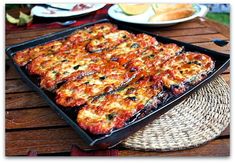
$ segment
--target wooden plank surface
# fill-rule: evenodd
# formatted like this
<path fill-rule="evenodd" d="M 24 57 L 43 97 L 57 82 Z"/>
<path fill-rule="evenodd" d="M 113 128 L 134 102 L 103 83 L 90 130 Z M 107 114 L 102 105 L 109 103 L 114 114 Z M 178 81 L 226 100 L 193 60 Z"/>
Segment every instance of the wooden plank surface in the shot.
<path fill-rule="evenodd" d="M 44 127 L 63 126 L 68 126 L 65 121 L 57 116 L 53 110 L 49 107 L 42 107 L 44 108 L 40 108 L 26 109 L 16 110 L 6 111 L 6 116 L 5 114 L 6 122 L 6 128 L 7 130 L 14 129 L 18 129 L 25 128 L 23 129 L 30 128 L 40 128 Z"/>
<path fill-rule="evenodd" d="M 16 110 L 12 110 L 6 111 L 6 116 L 5 114 L 6 120 L 6 128 L 7 130 L 16 129 L 21 129 L 21 128 L 25 129 L 30 128 L 28 129 L 35 128 L 42 128 L 55 126 L 58 127 L 66 126 L 69 127 L 69 125 L 67 125 L 65 121 L 58 117 L 53 110 L 49 107 L 45 107 L 41 108 L 25 109 Z M 228 126 L 223 133 L 222 132 L 221 136 L 229 136 L 229 132 L 230 128 Z"/>
<path fill-rule="evenodd" d="M 230 154 L 230 141 L 227 139 L 222 139 L 218 140 L 214 140 L 213 142 L 200 146 L 201 147 L 186 150 L 171 152 L 149 152 L 139 151 L 127 150 L 123 150 L 119 151 L 119 155 L 124 156 L 165 156 L 163 157 L 170 156 L 210 156 L 229 156 Z"/>
<path fill-rule="evenodd" d="M 6 82 L 5 89 L 5 93 L 12 93 L 27 92 L 32 91 L 32 89 L 25 83 L 20 79 L 16 79 L 14 80 L 7 80 Z"/>
<path fill-rule="evenodd" d="M 213 34 L 194 35 L 178 36 L 174 36 L 170 38 L 185 42 L 190 43 L 194 43 L 209 42 L 213 40 L 214 39 L 228 40 L 228 38 L 227 38 L 221 34 L 217 33 L 211 33 Z M 18 38 L 19 37 L 16 38 L 8 39 L 8 43 L 7 41 L 6 46 L 8 46 L 20 43 L 31 40 L 32 39 L 36 37 L 32 37 Z"/>
<path fill-rule="evenodd" d="M 10 67 L 6 72 L 6 84 L 5 88 L 6 96 L 6 111 L 5 115 L 6 121 L 6 155 L 26 155 L 29 150 L 34 150 L 43 155 L 61 153 L 66 152 L 68 155 L 72 144 L 85 146 L 84 144 L 72 128 L 67 125 L 64 120 L 60 119 L 41 97 L 30 88 L 23 82 L 13 66 L 9 63 Z M 195 19 L 195 20 L 173 26 L 166 28 L 149 28 L 148 31 L 156 33 L 163 36 L 190 43 L 206 48 L 225 53 L 230 53 L 230 44 L 223 47 L 220 47 L 211 42 L 212 39 L 218 39 L 229 40 L 229 29 L 223 26 L 217 25 L 212 29 L 210 21 L 203 19 Z M 228 126 L 221 134 L 218 138 L 200 147 L 187 150 L 172 152 L 148 152 L 126 149 L 120 146 L 115 147 L 119 150 L 119 156 L 228 156 L 230 153 L 230 127 Z M 36 29 L 20 31 L 6 31 L 6 46 L 10 45 L 38 37 L 42 35 L 58 31 L 64 30 L 67 28 L 58 29 Z M 229 85 L 230 83 L 230 67 L 221 75 Z M 222 33 L 221 30 L 225 30 Z M 143 27 L 144 30 L 147 30 Z"/>
<path fill-rule="evenodd" d="M 69 152 L 73 144 L 77 145 L 81 147 L 82 141 L 75 132 L 72 128 L 66 128 L 54 128 L 34 130 L 11 131 L 6 133 L 6 155 L 26 155 L 29 150 L 34 150 L 39 153 L 48 153 L 65 152 Z M 209 143 L 205 146 L 201 146 L 200 148 L 191 149 L 192 153 L 189 150 L 173 152 L 166 152 L 162 153 L 154 152 L 142 152 L 130 150 L 124 149 L 126 150 L 120 150 L 120 155 L 143 156 L 149 156 L 154 155 L 158 156 L 159 154 L 167 156 L 169 154 L 175 154 L 184 156 L 199 155 L 197 156 L 203 155 L 207 156 L 210 152 L 210 155 L 229 155 L 229 151 L 230 147 L 228 139 L 218 139 Z"/>
<path fill-rule="evenodd" d="M 204 42 L 202 43 L 194 43 L 194 45 L 198 46 L 212 50 L 224 53 L 228 53 L 229 55 L 230 51 L 230 43 L 225 46 L 221 47 L 217 45 L 216 45 L 212 42 Z"/>
<path fill-rule="evenodd" d="M 155 32 L 154 33 L 169 37 L 176 36 L 182 36 L 193 35 L 210 34 L 219 33 L 215 30 L 210 28 L 204 27 L 200 27 L 196 28 L 190 28 L 186 30 L 184 29 L 177 29 L 173 31 L 175 32 L 169 32 L 169 30 L 164 29 L 160 29 Z M 6 38 L 9 42 L 11 39 L 15 39 L 15 34 L 17 34 L 17 39 L 23 39 L 25 38 L 32 39 L 36 37 L 52 33 L 65 30 L 68 28 L 64 28 L 62 29 L 46 29 L 42 31 L 43 30 L 37 30 L 31 31 L 33 30 L 22 32 L 24 33 L 14 33 L 14 32 L 6 34 Z"/>
<path fill-rule="evenodd" d="M 209 28 L 194 28 L 192 29 L 187 29 L 189 30 L 181 29 L 175 30 L 174 32 L 170 32 L 167 30 L 160 30 L 154 33 L 167 37 L 184 36 L 200 35 L 207 34 L 218 34 L 218 32 Z M 26 41 L 37 38 L 37 37 L 49 34 L 56 32 L 61 31 L 61 29 L 49 29 L 51 30 L 39 31 L 34 31 L 36 32 L 30 31 L 31 32 L 17 34 L 18 37 L 16 39 L 15 36 L 12 34 L 8 34 L 6 37 L 6 38 L 10 44 L 14 44 L 20 42 Z M 66 30 L 65 28 L 64 30 Z"/>
<path fill-rule="evenodd" d="M 39 153 L 51 153 L 62 152 L 66 152 L 70 151 L 72 143 L 73 144 L 82 146 L 83 142 L 79 137 L 72 128 L 53 128 L 49 129 L 31 130 L 26 130 L 16 131 L 6 132 L 6 155 L 27 155 L 28 151 L 31 150 L 35 150 Z"/>
<path fill-rule="evenodd" d="M 22 93 L 6 94 L 6 108 L 7 110 L 11 109 L 22 108 L 28 108 L 37 107 L 48 106 L 47 104 L 37 93 L 33 92 L 26 92 Z"/>

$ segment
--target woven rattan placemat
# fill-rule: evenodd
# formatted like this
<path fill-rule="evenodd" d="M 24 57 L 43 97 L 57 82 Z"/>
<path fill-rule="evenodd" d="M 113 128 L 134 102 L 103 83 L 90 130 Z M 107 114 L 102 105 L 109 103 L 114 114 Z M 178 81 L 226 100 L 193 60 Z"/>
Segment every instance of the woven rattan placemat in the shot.
<path fill-rule="evenodd" d="M 230 89 L 228 85 L 223 78 L 219 76 L 215 79 L 189 97 L 166 113 L 161 116 L 157 119 L 122 142 L 122 145 L 128 148 L 140 150 L 151 151 L 169 151 L 185 149 L 195 147 L 205 143 L 211 140 L 220 135 L 223 130 L 227 127 L 230 121 Z"/>

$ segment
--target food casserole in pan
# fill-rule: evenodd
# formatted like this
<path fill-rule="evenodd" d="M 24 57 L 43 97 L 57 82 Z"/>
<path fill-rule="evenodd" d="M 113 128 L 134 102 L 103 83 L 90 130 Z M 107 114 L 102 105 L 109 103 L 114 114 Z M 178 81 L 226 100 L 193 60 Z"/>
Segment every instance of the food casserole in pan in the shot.
<path fill-rule="evenodd" d="M 89 146 L 96 148 L 104 148 L 111 147 L 141 128 L 177 104 L 190 94 L 208 82 L 219 74 L 229 66 L 229 55 L 220 53 L 170 39 L 128 27 L 118 23 L 107 20 L 102 20 L 94 23 L 84 25 L 41 37 L 37 39 L 6 48 L 6 52 L 13 61 L 16 68 L 22 76 L 25 81 L 36 90 L 61 117 L 66 120 Z"/>

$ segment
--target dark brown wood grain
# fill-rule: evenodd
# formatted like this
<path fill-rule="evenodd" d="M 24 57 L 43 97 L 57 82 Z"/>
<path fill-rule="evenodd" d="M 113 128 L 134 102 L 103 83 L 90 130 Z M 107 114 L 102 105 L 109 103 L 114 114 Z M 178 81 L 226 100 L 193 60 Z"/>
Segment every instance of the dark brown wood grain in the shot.
<path fill-rule="evenodd" d="M 11 79 L 20 79 L 21 78 L 19 74 L 19 72 L 18 74 L 16 70 L 13 66 L 12 63 L 8 60 L 6 60 L 6 64 L 10 65 L 9 66 L 9 68 L 10 69 L 6 70 L 5 75 L 6 80 Z"/>
<path fill-rule="evenodd" d="M 19 108 L 30 108 L 35 107 L 48 106 L 46 102 L 38 94 L 34 92 L 25 92 L 23 93 L 18 93 L 10 94 L 6 94 L 6 108 L 7 110 Z"/>
<path fill-rule="evenodd" d="M 186 150 L 169 152 L 148 152 L 142 151 L 124 150 L 120 150 L 119 153 L 120 156 L 161 156 L 165 157 L 168 156 L 188 156 L 186 157 L 195 156 L 229 156 L 230 154 L 230 143 L 229 139 L 218 139 L 220 140 L 215 140 L 207 144 L 200 146 L 200 147 Z"/>
<path fill-rule="evenodd" d="M 84 142 L 79 137 L 72 128 L 67 125 L 64 120 L 57 116 L 57 115 L 46 103 L 42 98 L 22 81 L 19 75 L 11 64 L 5 75 L 6 79 L 5 90 L 6 110 L 5 114 L 6 142 L 6 156 L 17 155 L 27 155 L 29 150 L 34 150 L 41 154 L 47 154 L 47 155 L 65 152 L 69 153 L 72 144 L 85 146 Z M 220 47 L 211 42 L 212 39 L 218 39 L 229 40 L 230 34 L 229 27 L 221 25 L 204 18 L 195 18 L 197 19 L 165 28 L 151 28 L 139 27 L 146 31 L 152 32 L 181 41 L 187 42 L 198 46 L 225 53 L 230 53 L 230 44 L 223 47 Z M 132 149 L 126 149 L 121 146 L 118 146 L 114 149 L 119 149 L 119 155 L 122 156 L 226 156 L 230 155 L 230 126 L 228 126 L 221 134 L 220 136 L 204 145 L 192 149 L 173 152 L 156 152 L 136 151 Z M 63 30 L 67 28 L 44 29 L 41 28 L 37 29 L 10 31 L 6 31 L 6 46 L 18 43 L 42 36 L 43 35 Z M 230 83 L 230 68 L 229 68 L 223 72 L 222 76 L 229 85 Z"/>
<path fill-rule="evenodd" d="M 68 29 L 66 28 L 61 28 L 63 29 L 58 28 L 54 29 L 53 28 L 51 29 L 47 29 L 41 30 L 43 29 L 38 30 L 38 29 L 26 31 L 21 33 L 21 32 L 19 33 L 18 31 L 18 33 L 13 31 L 13 32 L 7 34 L 6 37 L 7 40 L 11 39 L 15 39 L 15 35 L 17 34 L 18 38 L 29 38 L 41 36 L 49 34 L 56 32 L 62 31 Z"/>
<path fill-rule="evenodd" d="M 223 130 L 220 136 L 223 136 L 230 137 L 230 125 L 228 125 L 224 131 Z"/>
<path fill-rule="evenodd" d="M 59 117 L 58 116 L 50 107 L 44 107 L 42 108 L 25 109 L 17 110 L 6 111 L 5 120 L 6 118 L 6 129 L 10 130 L 11 129 L 31 128 L 47 127 L 60 126 L 68 126 L 64 120 Z"/>
<path fill-rule="evenodd" d="M 230 66 L 222 73 L 225 74 L 229 74 L 230 72 Z"/>
<path fill-rule="evenodd" d="M 195 28 L 191 29 L 187 29 L 189 30 L 181 29 L 175 30 L 174 32 L 170 32 L 167 30 L 161 29 L 158 31 L 153 33 L 155 33 L 166 37 L 179 36 L 187 36 L 196 35 L 209 34 L 213 34 L 218 33 L 218 32 L 212 29 L 208 28 Z M 56 32 L 61 31 L 61 29 L 47 29 L 49 30 L 39 31 L 32 31 L 25 33 L 21 33 L 17 34 L 17 38 L 16 40 L 15 35 L 11 34 L 8 34 L 6 37 L 10 43 L 11 42 L 13 44 L 18 43 L 18 41 L 25 41 L 37 38 L 37 37 L 49 34 Z M 66 29 L 67 28 L 63 29 L 66 30 Z"/>
<path fill-rule="evenodd" d="M 190 35 L 184 36 L 174 36 L 170 38 L 175 39 L 181 41 L 190 43 L 194 43 L 209 42 L 213 40 L 213 39 L 217 39 L 228 40 L 228 38 L 227 38 L 221 34 L 217 33 L 212 34 L 194 35 L 188 36 Z M 15 44 L 21 43 L 27 41 L 28 41 L 34 38 L 34 37 L 18 38 L 18 37 L 16 38 L 8 39 L 8 43 L 7 41 L 6 46 L 9 46 Z"/>
<path fill-rule="evenodd" d="M 210 42 L 214 39 L 218 39 L 227 40 L 229 39 L 227 38 L 221 34 L 207 34 L 203 35 L 199 35 L 183 36 L 179 36 L 171 37 L 171 38 L 184 42 L 191 43 L 195 43 Z"/>
<path fill-rule="evenodd" d="M 12 79 L 14 80 L 7 80 L 6 82 L 5 89 L 5 93 L 12 93 L 25 92 L 32 91 L 32 88 L 30 87 L 20 79 L 14 79 L 16 80 Z"/>
<path fill-rule="evenodd" d="M 6 133 L 6 155 L 26 155 L 29 150 L 34 150 L 39 153 L 50 153 L 63 152 L 67 152 L 71 149 L 71 145 L 74 144 L 80 146 L 85 146 L 81 140 L 72 128 L 59 128 L 55 129 L 41 129 L 26 131 L 14 131 Z M 219 139 L 211 142 L 199 148 L 195 148 L 193 149 L 174 152 L 144 152 L 129 150 L 120 150 L 118 155 L 125 156 L 156 156 L 160 155 L 165 156 L 175 155 L 182 156 L 196 156 L 194 155 L 202 156 L 206 156 L 211 155 L 216 156 L 225 155 L 229 155 L 230 146 L 228 139 Z"/>
<path fill-rule="evenodd" d="M 6 129 L 9 130 L 14 129 L 18 129 L 25 128 L 23 129 L 29 128 L 27 129 L 38 128 L 42 128 L 55 126 L 56 127 L 66 126 L 69 127 L 64 120 L 57 116 L 53 110 L 49 107 L 44 107 L 42 108 L 25 109 L 17 110 L 10 110 L 6 111 Z M 229 133 L 230 129 L 228 126 L 221 134 L 221 136 L 229 136 Z"/>
<path fill-rule="evenodd" d="M 222 47 L 215 44 L 216 43 L 210 42 L 204 42 L 200 43 L 194 43 L 194 45 L 198 46 L 212 50 L 224 53 L 228 53 L 229 55 L 230 51 L 230 43 L 229 43 L 225 46 Z"/>
<path fill-rule="evenodd" d="M 202 27 L 204 28 L 198 27 L 200 28 L 193 28 L 185 30 L 186 29 L 177 29 L 173 31 L 175 32 L 169 32 L 169 30 L 159 30 L 155 32 L 153 32 L 162 36 L 168 37 L 181 36 L 189 36 L 196 35 L 209 34 L 213 34 L 218 33 L 217 31 L 210 28 L 208 28 Z"/>
<path fill-rule="evenodd" d="M 230 30 L 229 26 L 221 24 L 212 20 L 206 18 L 202 18 L 205 20 L 204 23 L 207 27 L 211 27 L 210 28 L 215 30 L 218 31 L 225 36 L 225 37 L 230 38 Z"/>
<path fill-rule="evenodd" d="M 174 30 L 179 29 L 186 29 L 184 30 L 189 29 L 202 27 L 206 27 L 206 26 L 203 21 L 202 23 L 201 20 L 197 18 L 191 21 L 186 22 L 177 24 L 173 26 L 169 26 L 169 27 L 163 29 L 169 30 L 170 32 L 174 32 Z M 157 31 L 157 29 L 154 30 Z"/>
<path fill-rule="evenodd" d="M 29 130 L 17 131 L 6 132 L 6 154 L 7 156 L 12 155 L 27 155 L 28 151 L 30 150 L 34 150 L 38 152 L 39 154 L 42 153 L 48 153 L 65 152 L 69 152 L 71 148 L 72 143 L 73 144 L 81 146 L 85 146 L 84 143 L 75 132 L 72 128 L 66 128 L 44 129 Z"/>
<path fill-rule="evenodd" d="M 173 31 L 175 32 L 169 32 L 169 30 L 162 28 L 163 29 L 154 30 L 153 32 L 160 35 L 169 37 L 176 36 L 183 36 L 192 35 L 205 34 L 209 34 L 218 33 L 217 31 L 210 28 L 200 27 L 196 28 L 190 28 L 186 30 L 184 29 L 177 29 Z M 50 29 L 40 30 L 28 31 L 21 33 L 17 33 L 17 38 L 20 39 L 26 38 L 33 39 L 33 38 L 48 34 L 49 34 L 60 31 L 66 30 L 68 28 L 65 28 L 61 29 Z M 6 39 L 8 40 L 15 39 L 15 37 L 14 33 L 10 33 L 6 35 Z"/>

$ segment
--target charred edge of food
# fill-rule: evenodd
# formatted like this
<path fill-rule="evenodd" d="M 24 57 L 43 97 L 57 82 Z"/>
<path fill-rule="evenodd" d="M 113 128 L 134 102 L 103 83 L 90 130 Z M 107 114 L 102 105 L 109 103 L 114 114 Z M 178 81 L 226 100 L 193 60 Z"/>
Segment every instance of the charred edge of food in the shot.
<path fill-rule="evenodd" d="M 63 81 L 61 82 L 56 85 L 56 89 L 58 89 L 67 82 L 65 81 Z"/>
<path fill-rule="evenodd" d="M 188 85 L 192 86 L 191 87 L 197 84 L 203 80 L 203 79 L 207 77 L 209 73 L 213 72 L 213 69 L 212 71 L 208 73 L 209 72 L 204 72 L 194 76 L 188 81 L 187 80 Z"/>
<path fill-rule="evenodd" d="M 26 76 L 34 77 L 38 77 L 39 79 L 40 75 L 36 74 L 31 74 L 29 70 L 28 71 L 29 67 L 28 69 L 28 64 L 20 67 L 22 71 L 26 74 L 28 75 Z"/>
<path fill-rule="evenodd" d="M 23 65 L 25 66 L 21 66 L 20 68 L 24 73 L 25 74 L 26 74 L 31 81 L 36 85 L 39 87 L 40 87 L 40 85 L 41 77 L 39 75 L 35 74 L 30 74 L 30 73 L 27 69 L 27 65 Z"/>
<path fill-rule="evenodd" d="M 150 100 L 146 103 L 145 107 L 134 115 L 133 118 L 131 118 L 128 122 L 129 124 L 135 122 L 137 120 L 141 119 L 160 108 L 162 106 L 170 99 L 169 96 L 170 98 L 170 93 L 168 92 L 162 91 L 162 92 L 155 96 Z"/>
<path fill-rule="evenodd" d="M 171 93 L 175 96 L 176 96 L 180 95 L 184 93 L 197 84 L 203 81 L 203 79 L 205 79 L 208 75 L 210 73 L 215 70 L 211 70 L 210 72 L 203 72 L 192 77 L 188 80 L 178 85 L 171 85 L 170 90 Z"/>
<path fill-rule="evenodd" d="M 69 107 L 65 107 L 58 104 L 58 105 L 66 115 L 67 115 L 73 120 L 75 120 L 77 117 L 78 111 L 82 109 L 86 104 L 83 104 L 79 106 Z"/>
<path fill-rule="evenodd" d="M 60 105 L 62 109 L 63 107 L 64 109 L 62 110 L 66 111 L 70 112 L 68 111 L 73 110 L 74 110 L 78 111 L 84 107 L 86 105 L 88 105 L 86 103 L 78 106 L 69 107 L 65 107 Z M 58 105 L 59 105 L 59 104 L 58 103 Z"/>
<path fill-rule="evenodd" d="M 140 110 L 135 113 L 134 114 L 130 119 L 125 122 L 125 125 L 129 125 L 140 119 L 144 118 L 146 115 L 143 113 L 147 110 L 150 110 L 151 105 L 150 107 L 149 102 L 147 102 L 144 107 L 144 108 Z"/>

